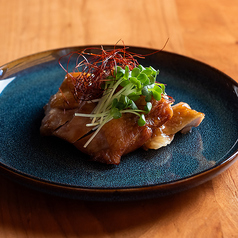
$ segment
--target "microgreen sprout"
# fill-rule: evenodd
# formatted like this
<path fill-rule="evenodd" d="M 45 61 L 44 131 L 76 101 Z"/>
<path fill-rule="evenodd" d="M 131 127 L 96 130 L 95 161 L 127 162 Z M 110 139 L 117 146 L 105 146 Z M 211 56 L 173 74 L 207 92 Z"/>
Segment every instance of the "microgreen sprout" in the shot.
<path fill-rule="evenodd" d="M 76 116 L 88 117 L 92 118 L 91 124 L 87 124 L 87 126 L 92 126 L 95 132 L 89 140 L 84 146 L 86 147 L 95 136 L 102 127 L 104 125 L 109 121 L 113 119 L 117 119 L 121 117 L 123 113 L 130 113 L 134 114 L 138 116 L 138 125 L 143 127 L 146 123 L 145 114 L 147 114 L 151 111 L 152 107 L 151 101 L 152 97 L 156 100 L 160 100 L 162 94 L 165 94 L 165 88 L 164 84 L 157 83 L 156 78 L 159 73 L 159 71 L 150 66 L 151 67 L 143 67 L 141 64 L 131 70 L 126 65 L 124 69 L 118 65 L 115 69 L 112 75 L 108 76 L 103 85 L 104 91 L 102 97 L 98 101 L 98 103 L 91 114 L 87 114 L 75 113 Z M 142 94 L 145 98 L 146 104 L 143 111 L 137 108 L 136 102 Z"/>

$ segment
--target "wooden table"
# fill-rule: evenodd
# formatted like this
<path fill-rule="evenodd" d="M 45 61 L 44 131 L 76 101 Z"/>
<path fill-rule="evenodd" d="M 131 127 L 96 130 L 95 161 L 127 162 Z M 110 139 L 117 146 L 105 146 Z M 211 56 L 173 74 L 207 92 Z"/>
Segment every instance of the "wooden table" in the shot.
<path fill-rule="evenodd" d="M 238 81 L 238 5 L 236 0 L 133 0 L 41 0 L 0 0 L 0 65 L 29 54 L 54 48 L 90 44 L 114 44 L 122 38 L 126 45 L 132 45 L 146 47 L 161 48 L 169 37 L 165 50 L 182 54 L 199 60 L 214 66 Z M 238 161 L 226 171 L 212 180 L 200 186 L 173 196 L 144 201 L 116 203 L 86 202 L 51 196 L 22 187 L 0 176 L 0 238 L 40 237 L 141 237 L 145 238 L 158 237 L 238 237 Z"/>

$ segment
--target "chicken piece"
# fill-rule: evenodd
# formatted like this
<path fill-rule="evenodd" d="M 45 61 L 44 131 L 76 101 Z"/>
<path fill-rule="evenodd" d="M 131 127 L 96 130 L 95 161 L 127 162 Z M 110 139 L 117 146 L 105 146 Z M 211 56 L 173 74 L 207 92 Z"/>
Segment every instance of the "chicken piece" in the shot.
<path fill-rule="evenodd" d="M 143 146 L 144 149 L 158 149 L 171 143 L 173 139 L 175 134 L 180 131 L 182 132 L 180 133 L 186 133 L 190 131 L 192 127 L 197 127 L 201 123 L 205 116 L 203 113 L 192 110 L 188 104 L 183 102 L 181 102 L 177 104 L 173 106 L 172 105 L 173 114 L 172 118 L 161 126 L 161 127 L 155 129 L 153 134 L 152 136 Z"/>
<path fill-rule="evenodd" d="M 91 122 L 91 118 L 85 117 L 75 116 L 75 113 L 83 113 L 90 114 L 96 105 L 96 103 L 84 101 L 79 101 L 75 99 L 73 92 L 74 87 L 72 77 L 73 76 L 67 75 L 58 92 L 52 96 L 49 102 L 45 107 L 45 115 L 40 129 L 41 135 L 53 135 L 63 139 L 71 143 L 81 151 L 89 155 L 95 161 L 110 164 L 119 164 L 120 162 L 121 156 L 135 150 L 143 145 L 153 134 L 154 130 L 162 125 L 172 117 L 173 113 L 170 100 L 163 98 L 159 101 L 152 99 L 152 109 L 146 116 L 147 125 L 141 126 L 137 125 L 138 116 L 128 113 L 124 113 L 120 119 L 113 119 L 104 125 L 94 139 L 90 142 L 88 146 L 84 147 L 85 144 L 92 135 L 90 133 L 92 128 L 85 125 Z M 143 96 L 141 96 L 137 103 L 138 108 L 143 108 L 146 103 Z"/>

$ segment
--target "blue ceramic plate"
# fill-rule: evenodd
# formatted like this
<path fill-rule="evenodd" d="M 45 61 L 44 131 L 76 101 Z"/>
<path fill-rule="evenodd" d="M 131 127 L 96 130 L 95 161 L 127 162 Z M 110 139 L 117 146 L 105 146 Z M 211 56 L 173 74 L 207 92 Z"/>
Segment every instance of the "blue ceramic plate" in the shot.
<path fill-rule="evenodd" d="M 158 52 L 138 61 L 145 66 L 151 66 L 160 70 L 159 81 L 167 85 L 167 94 L 171 95 L 177 103 L 181 101 L 187 102 L 194 109 L 205 113 L 205 119 L 198 128 L 194 128 L 191 133 L 185 135 L 177 134 L 171 145 L 156 151 L 152 150 L 146 152 L 140 149 L 123 157 L 119 166 L 101 164 L 89 161 L 87 155 L 83 154 L 65 141 L 52 137 L 40 137 L 39 128 L 44 114 L 43 107 L 48 101 L 51 95 L 57 92 L 60 85 L 64 78 L 65 73 L 58 63 L 59 57 L 73 51 L 84 49 L 85 47 L 59 49 L 45 52 L 25 57 L 7 64 L 0 68 L 0 164 L 1 172 L 17 182 L 38 190 L 72 198 L 77 198 L 91 200 L 126 200 L 150 198 L 173 193 L 194 187 L 214 177 L 230 166 L 237 159 L 238 149 L 238 84 L 225 74 L 205 64 L 183 56 L 166 52 Z M 130 51 L 142 54 L 154 53 L 153 49 L 130 47 Z M 114 46 L 108 46 L 104 48 L 111 48 Z"/>

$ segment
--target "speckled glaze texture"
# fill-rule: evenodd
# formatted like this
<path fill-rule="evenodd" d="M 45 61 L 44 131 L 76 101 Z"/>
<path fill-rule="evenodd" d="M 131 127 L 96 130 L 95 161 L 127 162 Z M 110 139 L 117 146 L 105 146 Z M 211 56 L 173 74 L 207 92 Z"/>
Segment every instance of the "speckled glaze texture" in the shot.
<path fill-rule="evenodd" d="M 44 113 L 43 107 L 48 101 L 51 95 L 57 92 L 60 85 L 64 78 L 65 73 L 58 64 L 58 57 L 81 47 L 49 51 L 41 53 L 18 60 L 5 65 L 0 68 L 0 83 L 10 78 L 11 82 L 0 92 L 0 168 L 3 173 L 14 180 L 30 187 L 62 196 L 91 200 L 123 200 L 148 198 L 176 192 L 198 185 L 217 175 L 232 164 L 237 157 L 238 145 L 238 84 L 222 72 L 202 63 L 176 54 L 165 52 L 160 52 L 138 61 L 145 66 L 152 66 L 161 71 L 157 80 L 167 85 L 166 92 L 174 98 L 176 103 L 181 101 L 186 102 L 194 109 L 205 113 L 205 119 L 198 128 L 194 128 L 190 134 L 177 134 L 171 145 L 156 151 L 152 150 L 146 152 L 140 149 L 123 157 L 119 166 L 101 164 L 89 161 L 88 157 L 66 142 L 54 137 L 40 137 L 39 129 Z M 149 49 L 130 47 L 130 51 L 146 55 L 154 50 Z"/>

